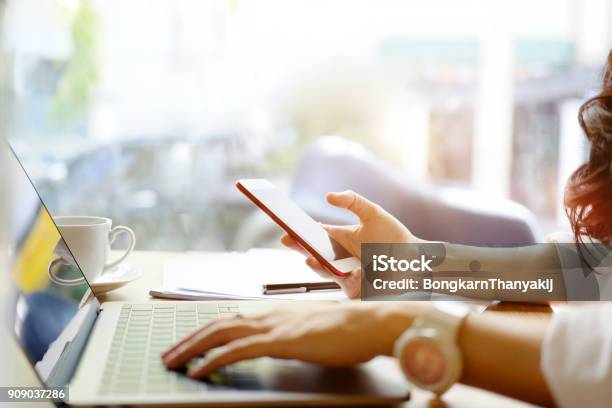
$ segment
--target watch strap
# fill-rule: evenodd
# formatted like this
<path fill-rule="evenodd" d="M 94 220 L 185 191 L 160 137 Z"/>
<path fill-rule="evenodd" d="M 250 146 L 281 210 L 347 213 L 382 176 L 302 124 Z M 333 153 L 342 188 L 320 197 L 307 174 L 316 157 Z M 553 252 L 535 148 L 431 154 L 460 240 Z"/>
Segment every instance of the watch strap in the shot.
<path fill-rule="evenodd" d="M 449 335 L 452 341 L 456 341 L 458 332 L 461 325 L 466 316 L 473 310 L 469 304 L 454 302 L 447 302 L 443 301 L 434 305 L 419 319 L 415 320 L 415 326 L 427 325 L 434 326 L 446 335 Z"/>

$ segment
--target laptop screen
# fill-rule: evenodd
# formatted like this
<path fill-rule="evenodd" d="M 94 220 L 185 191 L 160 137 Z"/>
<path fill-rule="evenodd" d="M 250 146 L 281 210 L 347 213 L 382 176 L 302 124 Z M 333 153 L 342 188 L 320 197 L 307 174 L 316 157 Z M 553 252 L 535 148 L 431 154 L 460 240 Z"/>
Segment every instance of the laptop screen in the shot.
<path fill-rule="evenodd" d="M 74 367 L 68 366 L 77 361 L 76 356 L 67 359 L 67 355 L 81 332 L 86 329 L 87 313 L 85 309 L 97 308 L 97 302 L 95 298 L 84 306 L 80 305 L 89 297 L 89 287 L 86 281 L 72 286 L 65 286 L 53 282 L 49 277 L 48 270 L 50 263 L 61 255 L 64 259 L 71 256 L 69 251 L 65 248 L 59 232 L 29 179 L 8 144 L 0 139 L 0 236 L 4 258 L 0 264 L 2 276 L 0 280 L 3 319 L 42 381 L 48 386 L 62 386 L 66 384 Z M 74 261 L 59 272 L 66 277 L 81 277 L 82 273 Z M 0 349 L 0 354 L 7 351 Z"/>

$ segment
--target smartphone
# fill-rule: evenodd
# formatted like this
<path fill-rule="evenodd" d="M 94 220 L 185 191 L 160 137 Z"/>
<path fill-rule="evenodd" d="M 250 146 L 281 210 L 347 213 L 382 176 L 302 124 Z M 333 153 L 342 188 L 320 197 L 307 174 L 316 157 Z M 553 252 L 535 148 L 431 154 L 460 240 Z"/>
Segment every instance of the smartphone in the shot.
<path fill-rule="evenodd" d="M 337 242 L 330 237 L 323 227 L 302 210 L 299 206 L 267 180 L 263 179 L 245 179 L 236 181 L 236 187 L 259 208 L 264 212 L 278 225 L 326 268 L 333 273 L 339 276 L 345 276 L 360 265 L 359 259 L 353 256 Z"/>

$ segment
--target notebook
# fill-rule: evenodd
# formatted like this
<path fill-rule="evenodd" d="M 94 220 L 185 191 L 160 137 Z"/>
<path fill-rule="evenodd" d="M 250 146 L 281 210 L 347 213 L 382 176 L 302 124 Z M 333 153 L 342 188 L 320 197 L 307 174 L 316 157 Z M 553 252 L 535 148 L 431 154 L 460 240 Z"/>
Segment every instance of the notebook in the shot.
<path fill-rule="evenodd" d="M 183 255 L 167 260 L 164 266 L 163 287 L 149 291 L 155 297 L 188 300 L 257 299 L 336 300 L 343 300 L 347 299 L 341 290 L 329 290 L 295 294 L 263 295 L 262 286 L 266 284 L 301 282 L 320 282 L 327 281 L 307 266 L 302 255 L 293 251 L 277 249 L 253 249 L 246 252 L 201 252 Z"/>

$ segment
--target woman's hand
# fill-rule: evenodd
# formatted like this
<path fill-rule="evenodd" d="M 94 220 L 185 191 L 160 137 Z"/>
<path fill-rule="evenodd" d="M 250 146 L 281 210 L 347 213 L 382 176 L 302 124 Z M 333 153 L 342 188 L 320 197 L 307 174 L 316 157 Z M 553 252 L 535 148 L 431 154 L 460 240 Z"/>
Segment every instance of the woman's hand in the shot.
<path fill-rule="evenodd" d="M 165 365 L 173 370 L 183 367 L 192 359 L 203 355 L 212 348 L 227 346 L 187 371 L 190 377 L 201 379 L 222 367 L 239 361 L 265 356 L 284 359 L 295 359 L 330 367 L 350 366 L 367 361 L 378 355 L 391 355 L 395 341 L 412 322 L 415 313 L 428 307 L 415 302 L 409 306 L 390 303 L 363 304 L 353 303 L 332 306 L 300 308 L 287 307 L 251 317 L 238 317 L 230 319 L 217 320 L 203 327 L 165 352 L 162 356 Z"/>
<path fill-rule="evenodd" d="M 378 205 L 351 191 L 347 191 L 340 193 L 330 193 L 326 196 L 328 203 L 336 207 L 346 209 L 354 213 L 361 220 L 359 225 L 341 226 L 323 225 L 331 237 L 357 258 L 361 259 L 361 243 L 410 243 L 421 242 L 404 225 Z M 359 298 L 361 293 L 361 268 L 356 269 L 346 276 L 340 277 L 329 271 L 307 252 L 294 240 L 290 236 L 286 235 L 281 238 L 281 242 L 286 246 L 299 251 L 307 256 L 306 263 L 320 275 L 338 283 L 349 298 Z"/>

